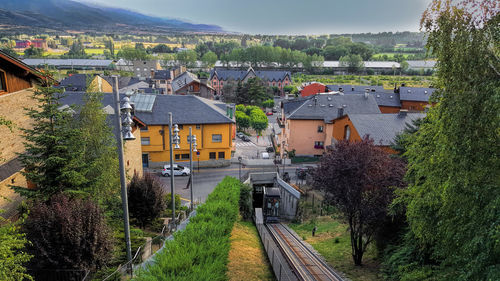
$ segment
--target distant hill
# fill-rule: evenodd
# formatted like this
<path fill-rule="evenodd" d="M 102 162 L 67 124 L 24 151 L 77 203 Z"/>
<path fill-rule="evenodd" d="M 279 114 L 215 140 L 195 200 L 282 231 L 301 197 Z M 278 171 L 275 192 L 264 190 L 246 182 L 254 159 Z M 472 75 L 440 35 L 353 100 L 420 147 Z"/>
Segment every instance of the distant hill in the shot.
<path fill-rule="evenodd" d="M 5 25 L 0 27 L 0 31 L 15 28 L 30 27 L 38 29 L 66 30 L 85 31 L 108 32 L 118 31 L 137 32 L 206 32 L 210 33 L 217 32 L 224 32 L 222 28 L 216 25 L 194 24 L 178 20 L 148 16 L 137 12 L 130 11 L 125 9 L 96 6 L 69 0 L 1 0 L 0 11 L 0 25 Z"/>

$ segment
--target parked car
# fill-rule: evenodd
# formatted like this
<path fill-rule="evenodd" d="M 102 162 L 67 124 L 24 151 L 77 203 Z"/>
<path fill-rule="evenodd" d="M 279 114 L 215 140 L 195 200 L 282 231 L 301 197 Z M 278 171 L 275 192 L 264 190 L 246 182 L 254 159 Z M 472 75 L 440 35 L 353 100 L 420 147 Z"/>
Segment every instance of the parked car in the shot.
<path fill-rule="evenodd" d="M 186 167 L 180 165 L 174 164 L 174 176 L 186 176 L 190 175 L 190 169 Z M 162 170 L 162 175 L 168 177 L 172 174 L 170 174 L 171 172 L 170 165 L 164 165 L 163 169 Z"/>
<path fill-rule="evenodd" d="M 271 112 L 267 112 L 266 115 L 268 116 L 273 115 L 273 112 L 269 111 Z"/>
<path fill-rule="evenodd" d="M 244 135 L 245 137 L 245 134 L 241 132 L 237 132 L 236 136 L 241 139 Z"/>
<path fill-rule="evenodd" d="M 266 152 L 262 152 L 262 159 L 270 159 L 269 153 Z"/>
<path fill-rule="evenodd" d="M 272 110 L 273 113 L 276 113 L 278 111 L 276 107 L 275 106 Z"/>
<path fill-rule="evenodd" d="M 274 152 L 274 148 L 272 147 L 267 147 L 266 150 L 266 152 L 270 153 Z"/>
<path fill-rule="evenodd" d="M 250 142 L 250 138 L 248 136 L 244 135 L 241 137 L 242 140 L 246 142 Z"/>

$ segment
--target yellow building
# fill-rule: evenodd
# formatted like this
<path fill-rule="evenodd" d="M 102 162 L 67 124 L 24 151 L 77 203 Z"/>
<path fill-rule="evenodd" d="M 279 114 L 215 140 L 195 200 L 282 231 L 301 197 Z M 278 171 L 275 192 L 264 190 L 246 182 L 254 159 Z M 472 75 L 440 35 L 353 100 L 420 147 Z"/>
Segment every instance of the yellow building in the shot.
<path fill-rule="evenodd" d="M 141 129 L 141 136 L 143 163 L 144 167 L 160 167 L 170 163 L 169 136 L 169 112 L 172 112 L 173 124 L 179 125 L 180 149 L 174 150 L 174 163 L 189 162 L 189 145 L 188 141 L 189 127 L 191 127 L 193 135 L 196 135 L 198 153 L 193 154 L 193 166 L 211 167 L 228 166 L 232 155 L 235 130 L 233 114 L 233 107 L 222 103 L 190 95 L 152 95 L 136 94 L 130 99 L 135 105 L 135 116 L 147 126 Z"/>

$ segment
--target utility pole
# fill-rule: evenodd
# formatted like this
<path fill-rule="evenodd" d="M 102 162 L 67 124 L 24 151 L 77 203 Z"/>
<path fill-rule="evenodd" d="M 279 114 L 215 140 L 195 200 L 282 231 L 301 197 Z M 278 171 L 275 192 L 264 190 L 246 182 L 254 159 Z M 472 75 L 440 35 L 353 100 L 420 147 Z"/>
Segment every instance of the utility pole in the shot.
<path fill-rule="evenodd" d="M 131 250 L 130 233 L 127 192 L 125 171 L 124 158 L 123 142 L 122 133 L 121 114 L 119 94 L 118 87 L 118 77 L 114 75 L 113 80 L 113 85 L 115 117 L 115 126 L 116 134 L 117 146 L 119 161 L 121 192 L 122 203 L 124 224 L 124 230 L 126 246 L 127 260 L 128 262 L 132 260 Z M 130 262 L 128 265 L 129 271 L 132 275 L 132 265 Z"/>
<path fill-rule="evenodd" d="M 172 218 L 173 226 L 176 226 L 175 215 L 175 203 L 174 182 L 174 171 L 173 150 L 173 135 L 172 131 L 173 127 L 172 123 L 172 113 L 170 112 L 168 113 L 169 117 L 169 137 L 170 157 L 170 177 L 171 191 L 172 211 Z"/>

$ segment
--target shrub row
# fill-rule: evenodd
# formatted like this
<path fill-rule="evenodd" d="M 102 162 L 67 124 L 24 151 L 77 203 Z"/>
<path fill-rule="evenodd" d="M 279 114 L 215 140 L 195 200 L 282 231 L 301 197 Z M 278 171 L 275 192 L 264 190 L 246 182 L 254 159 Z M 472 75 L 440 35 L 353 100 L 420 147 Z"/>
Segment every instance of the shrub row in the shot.
<path fill-rule="evenodd" d="M 185 230 L 174 235 L 174 240 L 167 242 L 162 252 L 157 255 L 154 263 L 138 274 L 134 280 L 227 280 L 226 274 L 230 244 L 230 236 L 234 223 L 238 216 L 240 188 L 240 183 L 236 178 L 227 177 L 218 184 L 214 190 L 208 197 L 206 203 L 197 208 L 197 215 L 191 219 Z"/>

